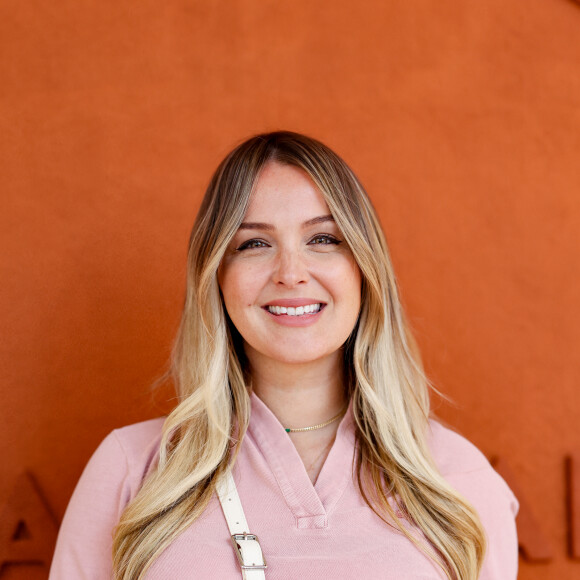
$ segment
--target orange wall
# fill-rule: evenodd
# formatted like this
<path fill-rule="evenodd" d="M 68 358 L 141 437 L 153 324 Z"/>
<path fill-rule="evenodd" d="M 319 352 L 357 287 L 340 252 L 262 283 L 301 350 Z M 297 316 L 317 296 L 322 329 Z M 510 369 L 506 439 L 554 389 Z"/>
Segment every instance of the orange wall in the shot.
<path fill-rule="evenodd" d="M 0 504 L 13 519 L 43 510 L 59 521 L 81 469 L 100 440 L 112 428 L 154 416 L 168 408 L 163 396 L 152 397 L 148 388 L 165 364 L 181 308 L 187 237 L 205 185 L 218 160 L 239 140 L 258 131 L 285 128 L 313 134 L 340 152 L 362 177 L 377 207 L 390 242 L 404 298 L 433 380 L 457 405 L 440 404 L 437 412 L 491 456 L 499 455 L 509 465 L 551 548 L 552 560 L 544 564 L 522 561 L 520 579 L 569 579 L 580 576 L 580 561 L 569 558 L 564 456 L 580 449 L 577 355 L 580 341 L 578 238 L 580 223 L 580 5 L 569 0 L 540 0 L 317 2 L 276 0 L 60 2 L 6 0 L 0 4 L 0 151 L 2 182 L 0 217 L 1 404 L 0 409 Z M 18 542 L 38 540 L 37 550 L 49 552 L 51 539 L 37 539 L 30 520 L 11 544 L 12 529 L 0 528 L 0 558 Z M 47 578 L 41 565 L 5 567 L 2 579 Z M 20 484 L 15 495 L 10 493 L 23 470 L 31 471 L 36 488 Z"/>

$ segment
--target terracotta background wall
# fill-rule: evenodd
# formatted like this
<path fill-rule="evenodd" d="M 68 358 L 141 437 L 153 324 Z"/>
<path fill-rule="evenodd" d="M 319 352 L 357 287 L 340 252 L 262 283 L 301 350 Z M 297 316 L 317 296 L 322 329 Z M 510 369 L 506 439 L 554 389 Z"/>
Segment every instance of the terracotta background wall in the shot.
<path fill-rule="evenodd" d="M 83 466 L 102 438 L 113 428 L 158 415 L 169 407 L 167 393 L 152 395 L 148 387 L 164 368 L 181 309 L 187 237 L 206 183 L 217 162 L 238 140 L 258 131 L 287 128 L 316 136 L 337 150 L 354 167 L 371 193 L 390 242 L 403 296 L 434 382 L 456 402 L 437 406 L 439 414 L 477 444 L 489 457 L 500 456 L 527 505 L 520 518 L 529 558 L 521 561 L 521 579 L 568 579 L 580 577 L 580 560 L 573 560 L 569 536 L 574 524 L 566 475 L 566 456 L 580 452 L 578 376 L 579 329 L 580 125 L 580 5 L 570 0 L 541 0 L 313 2 L 309 0 L 149 1 L 0 1 L 0 156 L 1 162 L 0 261 L 1 364 L 0 449 L 0 559 L 3 579 L 45 578 L 55 530 Z M 580 466 L 575 477 L 568 478 L 580 488 Z"/>

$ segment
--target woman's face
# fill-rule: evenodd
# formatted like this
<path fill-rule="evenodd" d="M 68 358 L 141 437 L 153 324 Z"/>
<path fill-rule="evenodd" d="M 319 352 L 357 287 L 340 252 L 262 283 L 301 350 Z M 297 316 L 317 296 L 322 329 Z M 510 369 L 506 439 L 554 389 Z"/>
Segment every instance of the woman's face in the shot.
<path fill-rule="evenodd" d="M 246 352 L 251 361 L 257 355 L 285 363 L 307 363 L 339 354 L 339 350 L 353 330 L 359 313 L 361 300 L 361 274 L 352 254 L 336 224 L 322 195 L 304 172 L 292 166 L 271 162 L 263 168 L 251 198 L 248 210 L 223 259 L 218 274 L 219 283 L 229 316 L 244 340 Z"/>

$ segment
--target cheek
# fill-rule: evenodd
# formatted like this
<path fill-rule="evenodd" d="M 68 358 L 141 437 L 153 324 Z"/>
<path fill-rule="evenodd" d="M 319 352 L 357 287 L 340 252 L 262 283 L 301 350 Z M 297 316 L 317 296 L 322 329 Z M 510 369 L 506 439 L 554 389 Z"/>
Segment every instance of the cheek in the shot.
<path fill-rule="evenodd" d="M 353 264 L 348 270 L 343 272 L 343 276 L 337 281 L 341 288 L 341 296 L 343 300 L 348 308 L 349 314 L 356 321 L 360 311 L 361 303 L 362 281 L 362 275 L 357 265 Z"/>
<path fill-rule="evenodd" d="M 231 316 L 233 312 L 237 312 L 254 304 L 258 296 L 258 274 L 244 264 L 226 265 L 218 275 L 218 281 L 228 312 Z"/>
<path fill-rule="evenodd" d="M 362 287 L 362 274 L 359 267 L 354 258 L 351 255 L 349 262 L 349 273 L 347 274 L 352 290 L 353 294 L 356 294 L 357 298 L 357 302 L 360 302 L 360 299 Z"/>
<path fill-rule="evenodd" d="M 239 286 L 237 279 L 236 269 L 228 265 L 221 265 L 218 274 L 218 282 L 220 290 L 222 294 L 226 309 L 231 318 L 235 305 L 238 301 Z"/>
<path fill-rule="evenodd" d="M 325 275 L 327 281 L 332 287 L 337 295 L 347 300 L 352 300 L 353 303 L 359 303 L 360 299 L 362 283 L 362 275 L 359 268 L 354 259 L 343 259 L 341 264 L 331 264 L 326 268 Z"/>

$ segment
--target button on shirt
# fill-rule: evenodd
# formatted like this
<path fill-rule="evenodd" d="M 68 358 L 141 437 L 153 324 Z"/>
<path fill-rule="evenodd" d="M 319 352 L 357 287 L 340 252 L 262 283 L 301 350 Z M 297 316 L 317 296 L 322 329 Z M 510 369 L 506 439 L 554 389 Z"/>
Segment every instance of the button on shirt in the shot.
<path fill-rule="evenodd" d="M 350 409 L 340 423 L 335 440 L 314 486 L 291 439 L 272 412 L 256 395 L 252 394 L 252 413 L 248 431 L 243 440 L 233 473 L 251 534 L 257 534 L 268 565 L 266 580 L 375 579 L 410 580 L 446 578 L 440 568 L 394 527 L 381 520 L 362 499 L 354 476 L 355 428 Z M 157 459 L 163 419 L 155 419 L 113 431 L 103 442 L 90 460 L 74 492 L 61 527 L 49 580 L 109 580 L 112 576 L 112 534 L 123 510 L 135 495 Z M 480 452 L 467 440 L 436 422 L 431 420 L 428 441 L 435 460 L 443 475 L 478 511 L 487 534 L 488 548 L 480 580 L 515 580 L 517 575 L 517 544 L 515 521 L 518 504 L 509 488 Z M 146 575 L 147 580 L 240 579 L 241 573 L 219 501 L 214 497 L 205 512 L 156 559 Z M 404 519 L 400 520 L 413 533 L 417 533 Z"/>

